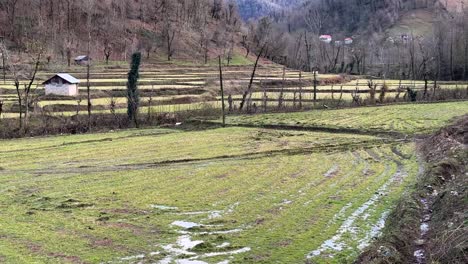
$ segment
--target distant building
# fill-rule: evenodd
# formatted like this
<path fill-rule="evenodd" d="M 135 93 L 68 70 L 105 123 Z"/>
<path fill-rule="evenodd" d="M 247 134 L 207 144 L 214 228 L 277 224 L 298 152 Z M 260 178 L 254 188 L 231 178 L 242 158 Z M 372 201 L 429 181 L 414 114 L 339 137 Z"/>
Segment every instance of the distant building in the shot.
<path fill-rule="evenodd" d="M 332 42 L 332 36 L 330 35 L 322 35 L 319 37 L 320 41 L 324 42 L 328 44 Z"/>
<path fill-rule="evenodd" d="M 79 91 L 78 86 L 80 81 L 69 74 L 59 73 L 54 76 L 43 83 L 45 86 L 45 94 L 47 95 L 54 94 L 52 95 L 74 96 L 78 95 Z"/>
<path fill-rule="evenodd" d="M 352 42 L 354 42 L 352 38 L 345 38 L 344 42 L 345 42 L 346 45 L 350 45 L 354 43 Z"/>
<path fill-rule="evenodd" d="M 81 65 L 87 65 L 90 61 L 91 60 L 88 56 L 84 55 L 83 55 L 76 57 L 74 60 L 76 64 Z"/>

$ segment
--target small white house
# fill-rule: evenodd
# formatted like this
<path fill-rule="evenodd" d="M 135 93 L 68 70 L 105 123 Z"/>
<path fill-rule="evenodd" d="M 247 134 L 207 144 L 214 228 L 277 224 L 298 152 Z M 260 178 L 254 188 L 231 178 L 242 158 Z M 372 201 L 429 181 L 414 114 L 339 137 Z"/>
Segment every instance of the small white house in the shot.
<path fill-rule="evenodd" d="M 325 43 L 330 44 L 332 41 L 332 36 L 330 35 L 321 35 L 319 38 L 319 40 Z"/>
<path fill-rule="evenodd" d="M 78 95 L 79 91 L 78 84 L 79 86 L 80 81 L 69 74 L 59 73 L 54 76 L 43 83 L 45 86 L 45 94 L 47 95 L 54 94 L 52 95 L 74 96 Z"/>

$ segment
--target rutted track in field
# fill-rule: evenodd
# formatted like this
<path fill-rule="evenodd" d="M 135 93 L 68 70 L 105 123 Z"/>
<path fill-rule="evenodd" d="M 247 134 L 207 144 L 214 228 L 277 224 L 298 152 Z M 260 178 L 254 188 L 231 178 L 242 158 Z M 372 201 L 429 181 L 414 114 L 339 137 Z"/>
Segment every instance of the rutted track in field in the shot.
<path fill-rule="evenodd" d="M 170 160 L 146 163 L 126 164 L 122 164 L 110 166 L 86 166 L 86 165 L 74 168 L 58 169 L 50 168 L 52 169 L 38 170 L 14 170 L 14 172 L 33 173 L 38 175 L 45 174 L 65 174 L 82 173 L 105 172 L 128 170 L 136 170 L 153 169 L 158 167 L 173 166 L 186 166 L 223 161 L 236 160 L 248 160 L 279 156 L 288 156 L 305 155 L 315 153 L 335 153 L 357 149 L 361 149 L 367 146 L 382 146 L 396 144 L 395 142 L 383 139 L 375 139 L 377 140 L 362 141 L 355 143 L 336 145 L 337 144 L 324 145 L 308 148 L 304 148 L 284 149 L 260 152 L 248 153 L 236 155 L 228 155 L 205 158 L 182 159 L 176 160 Z M 12 172 L 7 169 L 0 170 L 0 174 L 7 174 Z"/>
<path fill-rule="evenodd" d="M 381 200 L 387 196 L 392 186 L 400 184 L 408 175 L 408 171 L 405 166 L 399 159 L 407 159 L 410 157 L 403 156 L 395 147 L 391 147 L 392 151 L 396 157 L 392 157 L 386 155 L 383 157 L 377 156 L 372 158 L 384 159 L 387 162 L 385 170 L 378 178 L 385 179 L 390 171 L 390 164 L 394 163 L 397 168 L 395 173 L 366 201 L 360 204 L 356 207 L 355 202 L 351 201 L 340 210 L 333 218 L 329 224 L 336 223 L 338 219 L 343 219 L 342 223 L 334 235 L 325 241 L 318 247 L 309 253 L 305 258 L 313 261 L 319 259 L 333 259 L 335 256 L 344 252 L 358 252 L 362 250 L 370 244 L 372 239 L 380 235 L 389 214 L 389 209 L 382 212 L 377 218 L 374 215 L 374 220 L 371 220 L 371 215 L 375 214 Z M 359 154 L 354 154 L 359 159 Z"/>
<path fill-rule="evenodd" d="M 237 125 L 230 125 L 233 126 L 252 128 L 257 128 L 277 130 L 293 130 L 300 131 L 319 132 L 323 132 L 341 134 L 369 135 L 378 136 L 389 136 L 393 138 L 404 138 L 405 136 L 404 134 L 397 132 L 388 131 L 382 130 L 366 130 L 347 128 L 338 128 L 319 126 L 311 126 L 309 125 L 305 126 L 281 125 L 266 125 L 244 124 Z"/>

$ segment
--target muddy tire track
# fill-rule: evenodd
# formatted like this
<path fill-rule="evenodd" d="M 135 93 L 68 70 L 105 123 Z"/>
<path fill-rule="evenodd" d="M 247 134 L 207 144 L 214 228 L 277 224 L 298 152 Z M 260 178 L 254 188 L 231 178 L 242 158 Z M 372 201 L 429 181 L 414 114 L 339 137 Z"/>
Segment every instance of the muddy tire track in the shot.
<path fill-rule="evenodd" d="M 335 252 L 338 253 L 350 247 L 345 241 L 344 238 L 348 234 L 355 235 L 360 228 L 354 223 L 367 212 L 371 211 L 387 192 L 391 185 L 399 182 L 401 178 L 407 177 L 408 173 L 403 164 L 399 161 L 390 157 L 385 157 L 387 161 L 395 163 L 397 166 L 396 172 L 364 203 L 351 213 L 351 215 L 347 217 L 334 235 L 329 239 L 325 241 L 316 249 L 310 252 L 306 257 L 309 260 L 319 256 L 326 252 L 332 252 L 327 255 L 333 256 Z M 359 245 L 358 247 L 365 247 L 373 237 L 378 236 L 385 225 L 385 222 L 388 212 L 383 212 L 377 223 L 371 226 L 370 231 L 365 233 L 363 238 L 356 241 Z M 391 165 L 387 164 L 385 170 L 382 174 L 382 177 L 388 174 Z M 348 208 L 340 212 L 344 214 Z"/>
<path fill-rule="evenodd" d="M 337 145 L 333 144 L 328 144 L 306 148 L 283 149 L 252 153 L 248 153 L 233 155 L 226 155 L 204 158 L 192 158 L 173 160 L 168 160 L 156 162 L 129 164 L 122 164 L 107 166 L 88 166 L 84 165 L 79 167 L 67 168 L 37 169 L 27 170 L 29 169 L 12 170 L 6 169 L 0 170 L 0 175 L 4 174 L 19 173 L 32 173 L 37 175 L 48 174 L 62 174 L 85 173 L 107 172 L 127 170 L 140 170 L 151 169 L 170 166 L 185 166 L 197 164 L 238 160 L 249 160 L 282 156 L 289 156 L 306 155 L 316 153 L 336 153 L 365 148 L 365 146 L 383 146 L 397 144 L 397 143 L 383 139 L 377 139 L 373 140 L 366 140 L 353 143 Z"/>
<path fill-rule="evenodd" d="M 388 136 L 392 138 L 400 139 L 408 137 L 403 133 L 392 131 L 381 130 L 367 129 L 359 129 L 339 127 L 328 127 L 312 125 L 303 126 L 285 125 L 263 124 L 243 124 L 230 124 L 227 126 L 236 127 L 257 128 L 279 130 L 292 130 L 299 131 L 320 132 L 324 132 L 338 134 L 368 135 L 375 136 Z M 205 121 L 204 123 L 213 124 L 211 125 L 218 124 L 215 122 L 210 122 Z"/>

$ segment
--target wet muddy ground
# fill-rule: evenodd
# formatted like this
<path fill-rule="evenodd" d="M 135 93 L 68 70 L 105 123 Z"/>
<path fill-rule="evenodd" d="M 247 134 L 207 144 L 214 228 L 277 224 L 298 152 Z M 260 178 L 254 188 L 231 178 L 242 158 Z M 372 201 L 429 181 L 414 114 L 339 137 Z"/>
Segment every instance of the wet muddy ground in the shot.
<path fill-rule="evenodd" d="M 12 263 L 177 263 L 193 264 L 214 263 L 335 263 L 352 262 L 364 248 L 379 236 L 389 214 L 406 187 L 414 183 L 419 168 L 413 144 L 406 139 L 387 134 L 315 131 L 253 127 L 230 127 L 193 131 L 185 131 L 166 129 L 133 130 L 99 134 L 14 140 L 1 142 L 0 158 L 0 260 Z M 421 232 L 426 230 L 423 220 Z"/>

